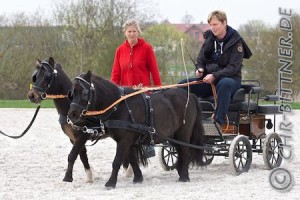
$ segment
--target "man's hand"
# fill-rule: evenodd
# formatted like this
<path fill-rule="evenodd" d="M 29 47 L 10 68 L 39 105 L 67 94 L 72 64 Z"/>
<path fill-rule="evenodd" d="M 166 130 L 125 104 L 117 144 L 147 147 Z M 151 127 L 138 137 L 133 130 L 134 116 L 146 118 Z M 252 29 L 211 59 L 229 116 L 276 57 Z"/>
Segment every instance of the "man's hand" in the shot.
<path fill-rule="evenodd" d="M 196 77 L 201 78 L 203 75 L 204 69 L 203 68 L 199 68 L 198 70 L 197 68 L 195 75 L 196 73 Z"/>
<path fill-rule="evenodd" d="M 203 79 L 203 81 L 206 83 L 210 83 L 210 84 L 214 82 L 215 78 L 213 75 L 214 74 L 210 74 L 206 75 Z"/>

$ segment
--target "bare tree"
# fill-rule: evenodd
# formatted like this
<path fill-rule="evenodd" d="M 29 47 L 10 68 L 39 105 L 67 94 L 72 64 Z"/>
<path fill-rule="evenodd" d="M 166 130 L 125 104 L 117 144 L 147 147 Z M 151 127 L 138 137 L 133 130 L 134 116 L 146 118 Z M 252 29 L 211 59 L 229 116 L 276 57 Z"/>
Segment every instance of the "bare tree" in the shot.
<path fill-rule="evenodd" d="M 190 15 L 186 12 L 187 13 L 183 16 L 181 21 L 186 24 L 187 24 L 187 25 L 192 23 L 194 21 L 194 17 L 191 15 Z"/>

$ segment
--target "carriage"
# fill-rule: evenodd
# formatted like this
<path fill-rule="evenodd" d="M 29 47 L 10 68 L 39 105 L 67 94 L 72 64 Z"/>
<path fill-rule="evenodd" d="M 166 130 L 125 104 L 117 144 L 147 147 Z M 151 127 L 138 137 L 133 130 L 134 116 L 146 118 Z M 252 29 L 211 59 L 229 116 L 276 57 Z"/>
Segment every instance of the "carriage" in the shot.
<path fill-rule="evenodd" d="M 280 166 L 282 159 L 280 152 L 283 150 L 281 145 L 282 141 L 280 137 L 276 132 L 276 115 L 280 115 L 279 105 L 275 103 L 279 100 L 279 96 L 273 94 L 264 96 L 260 96 L 261 92 L 260 82 L 256 80 L 244 80 L 241 88 L 236 92 L 232 98 L 227 118 L 227 123 L 226 128 L 222 128 L 212 121 L 211 117 L 214 111 L 214 99 L 211 97 L 204 99 L 199 98 L 199 102 L 202 107 L 202 121 L 205 131 L 205 144 L 206 148 L 204 158 L 205 165 L 210 165 L 215 156 L 223 156 L 229 159 L 232 173 L 240 174 L 249 170 L 252 163 L 252 153 L 262 154 L 264 163 L 267 169 L 272 169 Z M 162 163 L 162 167 L 166 170 L 172 170 L 176 168 L 177 160 L 177 152 L 170 142 L 166 142 L 159 150 L 159 159 Z"/>
<path fill-rule="evenodd" d="M 280 98 L 276 95 L 260 96 L 261 90 L 259 81 L 253 80 L 243 81 L 242 87 L 234 94 L 230 105 L 226 128 L 222 129 L 211 118 L 215 107 L 214 102 L 216 98 L 199 99 L 194 95 L 186 94 L 185 90 L 179 89 L 182 85 L 169 86 L 157 88 L 149 95 L 145 94 L 152 89 L 146 88 L 136 91 L 129 89 L 124 93 L 125 89 L 117 86 L 104 79 L 89 72 L 76 77 L 71 94 L 71 98 L 76 97 L 72 101 L 68 115 L 74 123 L 82 127 L 83 125 L 90 126 L 83 116 L 97 115 L 100 122 L 100 132 L 106 128 L 111 136 L 117 143 L 117 150 L 113 165 L 112 176 L 105 185 L 109 187 L 115 187 L 119 168 L 128 153 L 130 164 L 134 164 L 135 177 L 134 183 L 137 175 L 142 182 L 142 176 L 132 149 L 136 147 L 140 149 L 143 144 L 163 144 L 163 148 L 159 154 L 165 170 L 177 169 L 179 176 L 179 181 L 189 181 L 188 170 L 188 164 L 206 165 L 210 164 L 215 156 L 222 156 L 229 157 L 231 167 L 236 174 L 240 174 L 249 170 L 251 166 L 253 152 L 262 154 L 265 165 L 270 169 L 280 166 L 282 159 L 280 153 L 282 149 L 282 140 L 275 131 L 276 115 L 280 113 L 279 106 L 275 104 Z M 273 129 L 272 133 L 267 134 L 266 129 Z M 270 103 L 261 105 L 262 100 Z M 88 128 L 92 132 L 98 128 Z M 196 152 L 202 154 L 197 157 Z M 109 110 L 108 114 L 104 113 Z"/>

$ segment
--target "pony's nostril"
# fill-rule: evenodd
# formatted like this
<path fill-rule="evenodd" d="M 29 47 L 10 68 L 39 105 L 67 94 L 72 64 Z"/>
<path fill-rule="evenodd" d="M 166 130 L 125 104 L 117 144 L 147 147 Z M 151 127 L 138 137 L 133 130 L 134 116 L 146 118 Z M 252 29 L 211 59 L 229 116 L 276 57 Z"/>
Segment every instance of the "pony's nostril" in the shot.
<path fill-rule="evenodd" d="M 32 101 L 33 101 L 35 97 L 33 93 L 29 93 L 27 96 L 31 102 Z"/>
<path fill-rule="evenodd" d="M 33 94 L 32 93 L 28 93 L 27 96 L 30 100 L 31 99 L 33 98 Z"/>

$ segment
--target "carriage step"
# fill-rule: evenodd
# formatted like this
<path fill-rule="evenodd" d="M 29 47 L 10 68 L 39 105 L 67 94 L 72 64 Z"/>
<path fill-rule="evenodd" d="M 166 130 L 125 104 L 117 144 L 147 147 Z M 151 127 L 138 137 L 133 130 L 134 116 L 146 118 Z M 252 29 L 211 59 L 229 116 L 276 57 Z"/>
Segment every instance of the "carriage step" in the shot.
<path fill-rule="evenodd" d="M 204 119 L 206 120 L 203 120 L 203 125 L 205 132 L 205 134 L 203 135 L 210 136 L 220 136 L 220 135 L 215 124 L 214 124 L 212 120 L 208 119 Z"/>

